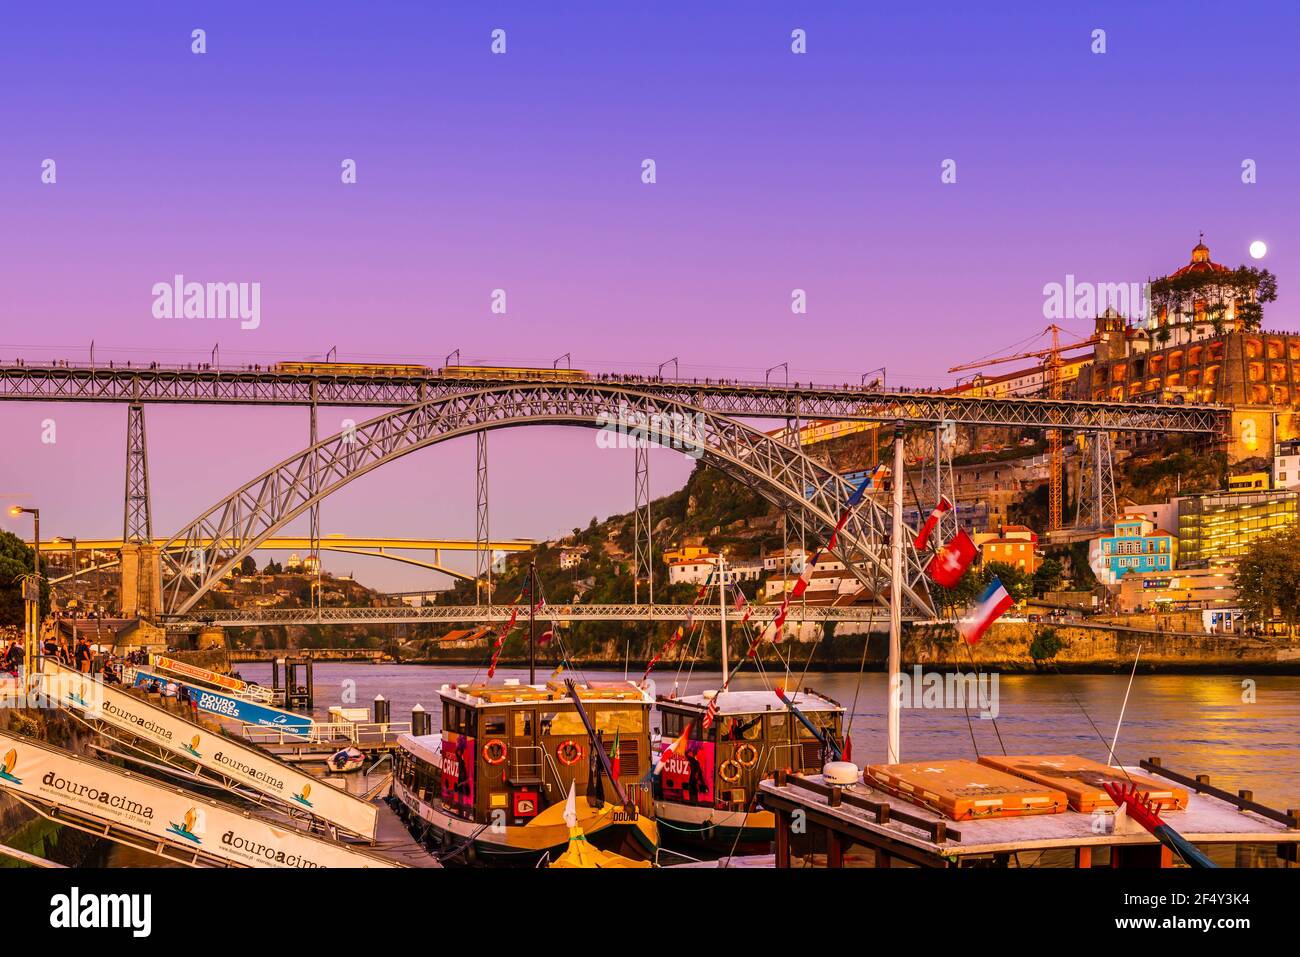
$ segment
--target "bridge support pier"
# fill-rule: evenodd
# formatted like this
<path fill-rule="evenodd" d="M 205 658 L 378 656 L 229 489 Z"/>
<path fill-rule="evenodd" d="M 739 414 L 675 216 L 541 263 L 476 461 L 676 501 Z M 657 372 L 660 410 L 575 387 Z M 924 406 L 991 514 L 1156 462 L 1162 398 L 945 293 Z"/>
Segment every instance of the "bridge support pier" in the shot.
<path fill-rule="evenodd" d="M 121 547 L 121 564 L 120 610 L 123 617 L 132 618 L 137 617 L 153 621 L 162 607 L 160 549 L 152 543 L 126 542 Z"/>
<path fill-rule="evenodd" d="M 144 412 L 144 407 L 136 402 L 128 406 L 123 542 L 153 542 Z"/>
<path fill-rule="evenodd" d="M 634 603 L 640 603 L 641 581 L 645 581 L 649 604 L 653 606 L 654 600 L 653 578 L 654 570 L 649 462 L 650 442 L 642 439 L 637 441 L 634 447 L 635 461 L 634 488 Z"/>
<path fill-rule="evenodd" d="M 1106 530 L 1117 514 L 1117 507 L 1113 467 L 1113 448 L 1110 432 L 1086 433 L 1086 440 L 1080 456 L 1075 528 Z"/>
<path fill-rule="evenodd" d="M 488 606 L 492 604 L 492 558 L 490 549 L 489 482 L 487 440 L 487 431 L 478 431 L 476 435 L 476 542 L 475 565 L 475 603 L 480 604 L 481 593 L 485 591 Z"/>

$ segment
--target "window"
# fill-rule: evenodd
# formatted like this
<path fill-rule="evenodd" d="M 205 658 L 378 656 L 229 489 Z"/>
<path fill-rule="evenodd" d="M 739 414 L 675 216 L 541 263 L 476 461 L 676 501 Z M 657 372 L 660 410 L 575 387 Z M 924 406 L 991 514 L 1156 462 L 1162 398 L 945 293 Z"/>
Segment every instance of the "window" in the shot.
<path fill-rule="evenodd" d="M 721 724 L 721 741 L 749 741 L 761 739 L 762 725 L 762 715 L 737 715 L 724 717 Z"/>
<path fill-rule="evenodd" d="M 531 737 L 533 732 L 533 713 L 530 711 L 518 711 L 514 713 L 514 735 L 517 737 Z"/>
<path fill-rule="evenodd" d="M 506 735 L 507 722 L 506 715 L 500 712 L 490 713 L 485 714 L 483 721 L 483 735 Z"/>
<path fill-rule="evenodd" d="M 542 736 L 566 736 L 585 735 L 585 729 L 577 712 L 574 710 L 570 711 L 543 713 L 540 718 L 540 728 Z"/>
<path fill-rule="evenodd" d="M 593 717 L 596 730 L 600 732 L 631 734 L 640 733 L 643 729 L 643 710 L 638 708 L 630 709 L 605 709 L 596 711 Z"/>

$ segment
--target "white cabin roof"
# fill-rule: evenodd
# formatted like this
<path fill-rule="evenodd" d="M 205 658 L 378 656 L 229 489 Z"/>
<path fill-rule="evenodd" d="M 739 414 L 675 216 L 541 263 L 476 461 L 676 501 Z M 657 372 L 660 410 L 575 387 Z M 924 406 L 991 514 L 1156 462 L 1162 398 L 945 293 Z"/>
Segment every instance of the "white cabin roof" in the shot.
<path fill-rule="evenodd" d="M 718 694 L 718 713 L 726 715 L 747 714 L 759 714 L 767 712 L 783 712 L 789 710 L 773 690 L 745 690 L 741 691 L 728 691 Z M 833 701 L 811 692 L 786 693 L 787 698 L 802 712 L 843 712 L 844 708 Z M 704 710 L 715 693 L 710 691 L 702 694 L 685 696 L 676 699 L 660 701 L 666 705 L 683 705 Z"/>
<path fill-rule="evenodd" d="M 409 734 L 401 734 L 398 738 L 399 747 L 421 760 L 436 766 L 441 766 L 440 748 L 442 739 L 440 734 L 434 734 L 416 736 Z"/>

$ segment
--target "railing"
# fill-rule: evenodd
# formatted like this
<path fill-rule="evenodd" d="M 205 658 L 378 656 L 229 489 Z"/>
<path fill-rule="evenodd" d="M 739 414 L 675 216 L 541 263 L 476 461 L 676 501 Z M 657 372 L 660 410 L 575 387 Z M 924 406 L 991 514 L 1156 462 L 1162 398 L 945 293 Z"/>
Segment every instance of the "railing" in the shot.
<path fill-rule="evenodd" d="M 269 726 L 247 725 L 242 728 L 243 737 L 249 742 L 262 745 L 339 744 L 368 745 L 392 743 L 399 735 L 411 732 L 411 722 L 376 722 L 313 723 L 304 733 L 297 733 L 291 729 Z"/>

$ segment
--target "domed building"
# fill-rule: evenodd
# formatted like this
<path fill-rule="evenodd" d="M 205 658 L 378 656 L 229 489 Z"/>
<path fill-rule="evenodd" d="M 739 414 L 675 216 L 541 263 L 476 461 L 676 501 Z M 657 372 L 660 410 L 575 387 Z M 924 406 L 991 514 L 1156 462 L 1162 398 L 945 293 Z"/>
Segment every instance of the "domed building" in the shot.
<path fill-rule="evenodd" d="M 1212 260 L 1202 233 L 1199 240 L 1193 248 L 1190 262 L 1166 276 L 1149 282 L 1149 286 L 1158 302 L 1154 302 L 1149 324 L 1155 339 L 1161 346 L 1174 346 L 1209 338 L 1227 331 L 1236 331 L 1243 325 L 1238 315 L 1240 298 L 1229 284 L 1233 275 L 1233 270 Z M 1215 280 L 1222 278 L 1223 286 L 1216 285 Z"/>
<path fill-rule="evenodd" d="M 1193 249 L 1190 263 L 1152 283 L 1152 309 L 1146 329 L 1108 311 L 1096 319 L 1097 343 L 1091 363 L 1083 367 L 1068 391 L 1073 397 L 1092 400 L 1227 404 L 1235 407 L 1228 450 L 1231 460 L 1270 454 L 1275 441 L 1296 437 L 1294 408 L 1300 399 L 1300 334 L 1253 329 L 1247 318 L 1253 311 L 1258 325 L 1259 306 L 1253 293 L 1242 297 L 1239 272 L 1213 261 L 1203 238 Z M 1127 444 L 1142 441 L 1133 437 L 1124 437 Z"/>

